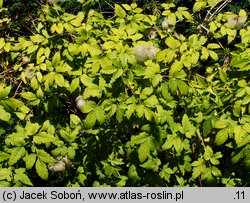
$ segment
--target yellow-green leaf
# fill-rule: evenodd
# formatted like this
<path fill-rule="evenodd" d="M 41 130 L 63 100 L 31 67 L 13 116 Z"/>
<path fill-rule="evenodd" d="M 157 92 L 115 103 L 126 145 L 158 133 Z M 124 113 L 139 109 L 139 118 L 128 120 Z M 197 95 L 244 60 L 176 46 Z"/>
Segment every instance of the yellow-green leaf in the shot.
<path fill-rule="evenodd" d="M 228 128 L 225 128 L 221 130 L 216 134 L 215 140 L 215 144 L 217 145 L 221 145 L 227 141 L 228 137 Z"/>
<path fill-rule="evenodd" d="M 124 18 L 126 14 L 126 13 L 122 7 L 120 5 L 116 4 L 115 5 L 115 14 L 121 18 Z"/>
<path fill-rule="evenodd" d="M 46 165 L 42 160 L 38 159 L 36 162 L 35 169 L 36 167 L 36 171 L 39 176 L 40 177 L 44 180 L 47 180 L 48 178 L 48 170 Z"/>

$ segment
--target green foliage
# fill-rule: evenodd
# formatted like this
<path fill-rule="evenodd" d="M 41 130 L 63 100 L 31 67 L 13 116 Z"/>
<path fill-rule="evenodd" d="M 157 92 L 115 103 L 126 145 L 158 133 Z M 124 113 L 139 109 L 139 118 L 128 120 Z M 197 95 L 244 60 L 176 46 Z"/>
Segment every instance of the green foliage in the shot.
<path fill-rule="evenodd" d="M 3 35 L 9 24 L 12 28 L 16 22 L 9 16 L 8 9 L 1 8 L 0 26 L 3 32 L 0 39 L 0 139 L 0 186 L 185 186 L 249 186 L 250 150 L 250 112 L 249 47 L 250 37 L 249 22 L 245 4 L 240 8 L 231 11 L 229 6 L 234 6 L 234 2 L 224 1 L 189 1 L 185 4 L 180 1 L 147 1 L 147 7 L 141 8 L 135 3 L 109 5 L 112 9 L 112 14 L 107 18 L 102 11 L 91 9 L 95 4 L 105 5 L 100 1 L 79 1 L 71 3 L 87 9 L 70 11 L 70 1 L 52 2 L 41 4 L 31 31 L 19 36 Z M 151 5 L 155 8 L 154 13 L 145 12 Z"/>

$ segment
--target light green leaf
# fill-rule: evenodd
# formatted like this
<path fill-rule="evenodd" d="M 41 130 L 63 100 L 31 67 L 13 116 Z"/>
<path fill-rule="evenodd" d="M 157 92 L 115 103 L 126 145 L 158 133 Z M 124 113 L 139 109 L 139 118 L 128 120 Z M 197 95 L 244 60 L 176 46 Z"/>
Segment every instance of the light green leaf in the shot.
<path fill-rule="evenodd" d="M 73 125 L 77 125 L 81 123 L 81 120 L 78 116 L 74 114 L 70 114 L 70 123 L 75 124 Z"/>
<path fill-rule="evenodd" d="M 210 49 L 217 49 L 221 48 L 219 44 L 213 43 L 211 43 L 207 45 L 207 48 Z"/>
<path fill-rule="evenodd" d="M 136 166 L 134 164 L 130 166 L 128 172 L 128 178 L 133 182 L 137 182 L 141 180 L 140 176 L 138 175 Z"/>
<path fill-rule="evenodd" d="M 22 173 L 17 173 L 14 175 L 14 179 L 16 183 L 17 182 L 19 181 L 26 185 L 30 186 L 34 186 L 33 185 L 29 178 L 26 174 Z"/>
<path fill-rule="evenodd" d="M 101 124 L 105 122 L 106 118 L 105 112 L 104 111 L 101 107 L 97 107 L 94 111 L 95 111 L 97 121 Z"/>
<path fill-rule="evenodd" d="M 11 181 L 12 177 L 11 178 L 12 174 L 11 168 L 0 168 L 0 180 L 4 180 Z"/>
<path fill-rule="evenodd" d="M 205 120 L 202 126 L 203 134 L 204 137 L 208 137 L 206 136 L 211 132 L 212 128 L 211 119 L 206 119 L 208 120 Z"/>
<path fill-rule="evenodd" d="M 123 119 L 125 109 L 120 107 L 118 104 L 116 112 L 116 118 L 119 123 L 121 123 Z"/>
<path fill-rule="evenodd" d="M 216 134 L 215 140 L 215 144 L 217 145 L 221 145 L 227 141 L 228 137 L 228 128 L 225 128 L 221 130 Z"/>
<path fill-rule="evenodd" d="M 85 85 L 87 87 L 91 86 L 94 84 L 92 82 L 94 79 L 90 77 L 85 74 L 82 74 L 80 79 L 83 85 Z"/>
<path fill-rule="evenodd" d="M 188 95 L 189 90 L 189 86 L 186 84 L 187 83 L 182 80 L 176 80 L 176 83 L 179 90 L 181 94 L 186 95 Z"/>
<path fill-rule="evenodd" d="M 65 83 L 63 75 L 59 74 L 56 74 L 55 77 L 55 82 L 58 86 L 62 87 L 66 84 Z"/>
<path fill-rule="evenodd" d="M 113 75 L 110 81 L 110 84 L 114 83 L 117 79 L 123 75 L 123 70 L 122 69 L 118 69 Z"/>
<path fill-rule="evenodd" d="M 4 121 L 9 122 L 10 118 L 11 118 L 11 114 L 5 111 L 3 107 L 1 105 L 0 107 L 0 120 Z"/>
<path fill-rule="evenodd" d="M 156 158 L 154 159 L 152 158 L 150 159 L 146 162 L 145 163 L 140 165 L 140 166 L 149 170 L 151 170 L 155 172 L 158 171 L 159 167 L 159 166 L 161 163 L 160 159 Z"/>
<path fill-rule="evenodd" d="M 220 77 L 223 82 L 226 82 L 228 78 L 226 72 L 224 70 L 220 69 L 219 71 Z"/>
<path fill-rule="evenodd" d="M 26 135 L 35 135 L 38 131 L 40 127 L 41 126 L 37 123 L 33 123 L 27 122 L 25 128 Z"/>
<path fill-rule="evenodd" d="M 52 142 L 55 141 L 55 137 L 52 135 L 46 132 L 40 132 L 34 136 L 33 139 L 34 143 L 39 144 L 47 144 Z"/>
<path fill-rule="evenodd" d="M 0 85 L 0 100 L 2 100 L 6 98 L 7 98 L 7 97 L 9 94 L 11 90 L 11 86 L 5 87 L 2 85 Z"/>
<path fill-rule="evenodd" d="M 211 147 L 210 146 L 206 146 L 204 155 L 204 159 L 208 161 L 209 159 L 210 161 L 210 159 L 213 155 L 213 151 Z"/>
<path fill-rule="evenodd" d="M 88 113 L 92 111 L 92 110 L 96 108 L 97 105 L 96 104 L 94 101 L 90 101 L 86 102 L 86 104 L 81 110 L 82 113 Z"/>
<path fill-rule="evenodd" d="M 36 171 L 39 176 L 40 177 L 44 180 L 47 180 L 48 178 L 48 174 L 49 176 L 48 172 L 48 168 L 47 170 L 46 164 L 41 160 L 39 158 L 36 162 L 35 169 L 36 167 Z"/>
<path fill-rule="evenodd" d="M 122 5 L 125 9 L 129 11 L 133 9 L 128 5 L 126 4 L 122 4 Z"/>
<path fill-rule="evenodd" d="M 206 4 L 206 2 L 204 1 L 198 1 L 194 4 L 193 9 L 193 11 L 194 13 L 199 11 L 204 8 L 205 8 Z"/>
<path fill-rule="evenodd" d="M 207 48 L 203 47 L 202 48 L 202 54 L 200 58 L 202 59 L 200 60 L 207 60 L 209 56 L 209 50 Z"/>
<path fill-rule="evenodd" d="M 43 150 L 37 150 L 37 156 L 40 158 L 37 160 L 41 160 L 42 162 L 49 163 L 54 163 L 55 161 L 55 159 L 53 157 Z"/>
<path fill-rule="evenodd" d="M 34 153 L 30 154 L 27 155 L 23 158 L 25 162 L 26 166 L 27 169 L 31 169 L 34 165 L 36 160 L 36 156 L 37 158 L 36 154 L 32 154 Z"/>
<path fill-rule="evenodd" d="M 61 59 L 60 52 L 56 52 L 52 59 L 52 66 L 55 67 L 60 63 Z"/>
<path fill-rule="evenodd" d="M 217 61 L 218 60 L 218 56 L 216 52 L 209 50 L 209 54 L 213 60 Z"/>
<path fill-rule="evenodd" d="M 4 38 L 0 38 L 0 50 L 5 46 L 5 42 Z"/>
<path fill-rule="evenodd" d="M 74 78 L 71 83 L 68 89 L 71 94 L 81 85 L 79 84 L 80 82 L 79 78 Z"/>
<path fill-rule="evenodd" d="M 144 109 L 144 113 L 145 117 L 148 121 L 151 121 L 154 115 L 153 110 L 152 112 L 149 108 L 145 107 Z"/>
<path fill-rule="evenodd" d="M 171 66 L 169 74 L 171 77 L 175 72 L 179 72 L 183 67 L 183 62 L 178 61 L 176 60 Z"/>
<path fill-rule="evenodd" d="M 126 12 L 124 10 L 120 5 L 116 4 L 115 5 L 115 14 L 121 18 L 124 18 L 126 16 Z"/>
<path fill-rule="evenodd" d="M 250 137 L 248 133 L 247 134 L 246 130 L 241 126 L 238 125 L 234 127 L 234 131 L 235 137 L 234 136 L 237 146 L 237 147 L 241 147 L 249 143 L 250 143 Z"/>
<path fill-rule="evenodd" d="M 25 99 L 29 101 L 37 100 L 37 97 L 34 93 L 30 92 L 21 92 L 20 95 Z"/>
<path fill-rule="evenodd" d="M 145 161 L 148 156 L 150 155 L 150 147 L 148 142 L 147 140 L 141 144 L 138 150 L 138 154 L 139 160 L 141 163 Z"/>
<path fill-rule="evenodd" d="M 0 152 L 0 162 L 2 162 L 9 159 L 10 156 L 11 155 L 4 152 Z"/>
<path fill-rule="evenodd" d="M 33 36 L 30 36 L 31 41 L 35 43 L 40 43 L 45 40 L 45 37 L 41 35 L 37 34 Z"/>
<path fill-rule="evenodd" d="M 136 105 L 136 104 L 131 104 L 127 106 L 126 116 L 128 120 L 135 111 L 137 107 L 137 110 L 138 110 L 137 106 Z"/>
<path fill-rule="evenodd" d="M 84 126 L 86 129 L 90 129 L 93 128 L 94 124 L 95 125 L 97 117 L 96 119 L 96 115 L 94 111 L 93 111 L 91 112 L 87 115 L 87 116 L 84 121 Z"/>
<path fill-rule="evenodd" d="M 100 86 L 94 85 L 91 87 L 87 87 L 85 90 L 83 96 L 84 94 L 84 99 L 87 99 L 91 97 L 97 97 L 97 98 L 101 97 L 102 93 L 101 89 L 98 87 Z"/>
<path fill-rule="evenodd" d="M 216 121 L 215 121 L 213 125 L 213 127 L 218 129 L 222 129 L 228 126 L 228 124 L 227 120 L 221 119 Z"/>
<path fill-rule="evenodd" d="M 168 36 L 170 37 L 166 38 L 165 42 L 167 46 L 175 50 L 176 49 L 181 45 L 180 41 L 177 40 L 171 36 Z"/>
<path fill-rule="evenodd" d="M 17 148 L 13 148 L 11 152 L 11 155 L 9 159 L 9 164 L 12 165 L 13 165 L 25 155 L 26 151 L 24 147 L 15 147 Z"/>
<path fill-rule="evenodd" d="M 144 101 L 144 104 L 148 107 L 154 107 L 159 103 L 157 97 L 154 95 L 151 96 L 147 99 Z"/>

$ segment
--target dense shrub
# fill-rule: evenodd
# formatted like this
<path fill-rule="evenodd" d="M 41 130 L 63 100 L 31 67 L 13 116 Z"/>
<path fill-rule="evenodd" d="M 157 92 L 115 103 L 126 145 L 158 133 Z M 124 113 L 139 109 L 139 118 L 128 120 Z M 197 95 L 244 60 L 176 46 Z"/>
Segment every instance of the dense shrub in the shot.
<path fill-rule="evenodd" d="M 0 147 L 0 186 L 7 186 L 236 186 L 249 186 L 250 176 L 250 115 L 249 49 L 250 31 L 246 10 L 239 8 L 231 12 L 229 1 L 187 1 L 187 7 L 180 1 L 158 4 L 160 13 L 153 15 L 145 12 L 135 4 L 113 4 L 115 15 L 107 17 L 92 9 L 69 13 L 59 5 L 42 4 L 35 21 L 34 32 L 21 36 L 2 35 L 0 39 L 0 137 L 2 145 Z M 1 31 L 14 22 L 8 18 L 8 10 L 1 8 Z"/>

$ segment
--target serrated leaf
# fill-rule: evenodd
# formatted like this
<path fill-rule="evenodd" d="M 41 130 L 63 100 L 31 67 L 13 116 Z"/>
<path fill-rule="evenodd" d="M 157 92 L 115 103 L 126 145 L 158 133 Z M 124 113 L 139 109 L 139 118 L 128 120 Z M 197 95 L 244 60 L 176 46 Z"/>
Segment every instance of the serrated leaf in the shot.
<path fill-rule="evenodd" d="M 96 115 L 94 111 L 93 111 L 89 113 L 86 117 L 84 121 L 84 126 L 86 129 L 90 129 L 93 128 L 94 124 L 95 125 L 97 117 L 96 119 Z"/>
<path fill-rule="evenodd" d="M 181 94 L 186 95 L 187 95 L 189 91 L 189 87 L 184 81 L 180 80 L 176 80 L 177 87 L 179 90 Z"/>
<path fill-rule="evenodd" d="M 59 74 L 56 74 L 54 80 L 55 78 L 55 82 L 58 86 L 63 87 L 65 83 L 63 75 Z"/>
<path fill-rule="evenodd" d="M 55 139 L 56 138 L 52 135 L 46 132 L 40 132 L 34 136 L 33 139 L 34 143 L 39 144 L 45 144 L 53 142 Z"/>
<path fill-rule="evenodd" d="M 26 185 L 30 186 L 34 186 L 33 185 L 29 178 L 26 174 L 22 173 L 17 173 L 14 175 L 14 179 L 16 183 L 17 182 L 19 181 Z"/>
<path fill-rule="evenodd" d="M 37 150 L 37 155 L 42 162 L 49 163 L 54 163 L 55 161 L 55 159 L 53 157 L 43 150 Z"/>
<path fill-rule="evenodd" d="M 150 159 L 146 162 L 145 163 L 140 165 L 141 167 L 151 170 L 155 172 L 158 171 L 159 167 L 159 166 L 161 163 L 160 159 L 156 158 L 154 159 Z"/>
<path fill-rule="evenodd" d="M 86 87 L 93 86 L 93 83 L 92 82 L 94 79 L 90 77 L 85 74 L 82 74 L 80 79 L 83 85 L 84 84 Z"/>
<path fill-rule="evenodd" d="M 122 4 L 122 5 L 125 9 L 129 11 L 133 9 L 127 4 Z"/>
<path fill-rule="evenodd" d="M 213 151 L 211 147 L 210 146 L 206 146 L 204 155 L 204 159 L 206 160 L 210 160 L 210 159 L 213 155 Z"/>
<path fill-rule="evenodd" d="M 59 64 L 61 59 L 60 52 L 56 52 L 52 59 L 52 66 L 55 67 Z"/>
<path fill-rule="evenodd" d="M 123 119 L 124 113 L 125 110 L 122 108 L 118 106 L 117 107 L 116 114 L 116 118 L 119 123 L 121 123 Z"/>
<path fill-rule="evenodd" d="M 228 78 L 226 72 L 225 71 L 221 69 L 222 70 L 219 70 L 220 77 L 223 82 L 226 82 Z"/>
<path fill-rule="evenodd" d="M 216 52 L 209 50 L 209 54 L 212 59 L 216 61 L 218 60 L 218 56 Z"/>
<path fill-rule="evenodd" d="M 197 12 L 204 8 L 206 6 L 206 2 L 200 1 L 199 1 L 195 3 L 193 7 L 193 12 Z"/>
<path fill-rule="evenodd" d="M 88 113 L 95 109 L 97 105 L 96 104 L 94 101 L 90 101 L 86 102 L 86 104 L 81 110 L 82 113 Z"/>
<path fill-rule="evenodd" d="M 37 99 L 37 97 L 34 93 L 30 92 L 21 92 L 20 95 L 25 99 L 29 101 L 32 101 Z"/>
<path fill-rule="evenodd" d="M 217 145 L 221 145 L 227 141 L 228 137 L 228 128 L 225 128 L 221 130 L 216 134 L 215 140 L 215 144 Z"/>
<path fill-rule="evenodd" d="M 10 118 L 11 118 L 11 114 L 5 111 L 1 105 L 0 108 L 0 120 L 4 121 L 9 122 Z"/>
<path fill-rule="evenodd" d="M 116 4 L 115 5 L 115 14 L 121 18 L 124 18 L 126 16 L 126 12 L 124 10 L 120 5 Z"/>
<path fill-rule="evenodd" d="M 84 99 L 87 99 L 91 97 L 97 97 L 97 98 L 101 97 L 102 93 L 101 88 L 100 90 L 99 86 L 94 85 L 91 87 L 87 87 L 84 92 L 83 95 L 84 95 Z"/>
<path fill-rule="evenodd" d="M 234 128 L 234 132 L 235 136 L 234 136 L 237 146 L 237 147 L 241 147 L 249 143 L 250 141 L 250 137 L 248 133 L 246 131 L 242 126 L 235 126 Z"/>
<path fill-rule="evenodd" d="M 41 35 L 37 34 L 33 36 L 30 36 L 31 41 L 35 43 L 40 43 L 45 40 L 45 37 Z"/>
<path fill-rule="evenodd" d="M 42 180 L 47 180 L 48 178 L 48 171 L 47 167 L 45 163 L 39 159 L 36 161 L 35 169 L 36 167 L 36 171 L 40 178 L 44 179 Z"/>
<path fill-rule="evenodd" d="M 215 124 L 214 122 L 213 127 L 218 129 L 222 129 L 228 126 L 228 122 L 225 120 L 221 120 L 223 119 L 215 121 Z"/>
<path fill-rule="evenodd" d="M 188 116 L 185 114 L 184 113 L 182 120 L 182 124 L 184 132 L 188 131 L 189 129 L 190 124 Z"/>
<path fill-rule="evenodd" d="M 111 84 L 115 82 L 117 79 L 123 75 L 123 70 L 122 69 L 118 69 L 113 75 L 110 81 Z"/>
<path fill-rule="evenodd" d="M 148 142 L 147 140 L 141 144 L 138 150 L 138 154 L 139 160 L 141 163 L 145 161 L 148 156 L 150 155 L 150 147 Z"/>
<path fill-rule="evenodd" d="M 221 172 L 217 167 L 213 166 L 212 165 L 211 170 L 212 174 L 216 177 L 223 175 L 221 173 Z"/>
<path fill-rule="evenodd" d="M 29 154 L 24 157 L 24 159 L 26 166 L 27 169 L 31 169 L 34 165 L 36 160 L 36 156 L 37 158 L 36 154 L 32 154 L 34 153 L 30 154 Z"/>
<path fill-rule="evenodd" d="M 178 48 L 181 44 L 179 40 L 177 40 L 171 36 L 167 37 L 169 38 L 166 38 L 165 42 L 167 46 L 173 49 L 174 50 Z"/>
<path fill-rule="evenodd" d="M 213 165 L 218 165 L 220 162 L 215 158 L 211 158 L 210 160 Z"/>
<path fill-rule="evenodd" d="M 81 123 L 81 120 L 78 116 L 74 114 L 70 114 L 70 122 L 74 124 L 75 125 L 77 125 Z"/>
<path fill-rule="evenodd" d="M 24 147 L 17 147 L 13 149 L 12 149 L 10 158 L 9 159 L 9 164 L 12 165 L 13 165 L 25 155 L 26 151 Z"/>
<path fill-rule="evenodd" d="M 71 83 L 68 89 L 69 90 L 71 94 L 78 88 L 80 84 L 79 85 L 80 81 L 79 78 L 74 78 Z"/>
<path fill-rule="evenodd" d="M 9 159 L 10 156 L 11 155 L 4 152 L 0 152 L 0 162 L 2 162 Z"/>
<path fill-rule="evenodd" d="M 207 45 L 207 48 L 210 49 L 217 49 L 221 48 L 219 44 L 213 43 L 211 43 Z"/>
<path fill-rule="evenodd" d="M 136 182 L 140 181 L 141 179 L 137 172 L 136 166 L 134 164 L 130 166 L 128 172 L 128 177 L 131 181 Z"/>
<path fill-rule="evenodd" d="M 105 122 L 106 118 L 105 112 L 104 111 L 101 107 L 97 107 L 95 110 L 96 117 L 97 121 L 101 124 Z"/>
<path fill-rule="evenodd" d="M 134 112 L 134 111 L 139 109 L 137 108 L 136 104 L 131 104 L 127 106 L 127 110 L 125 114 L 126 114 L 127 119 L 129 119 Z"/>
<path fill-rule="evenodd" d="M 203 134 L 204 137 L 208 137 L 206 136 L 211 132 L 212 128 L 211 119 L 207 119 L 206 122 L 205 120 L 202 126 Z"/>
<path fill-rule="evenodd" d="M 37 123 L 33 123 L 27 122 L 25 128 L 26 135 L 35 135 L 38 131 L 40 127 L 41 126 Z"/>
<path fill-rule="evenodd" d="M 1 49 L 5 46 L 5 42 L 4 38 L 0 38 L 0 49 Z"/>
<path fill-rule="evenodd" d="M 11 90 L 11 86 L 5 87 L 1 85 L 0 86 L 0 100 L 7 98 L 7 97 L 9 94 Z"/>
<path fill-rule="evenodd" d="M 209 56 L 209 50 L 207 48 L 203 47 L 202 46 L 202 51 L 201 60 L 207 60 Z"/>
<path fill-rule="evenodd" d="M 144 113 L 145 117 L 148 121 L 151 121 L 154 115 L 153 110 L 152 112 L 149 108 L 145 107 L 144 109 Z"/>
<path fill-rule="evenodd" d="M 12 172 L 10 168 L 0 168 L 0 180 L 4 180 L 11 181 L 12 177 L 11 179 L 12 173 Z"/>

